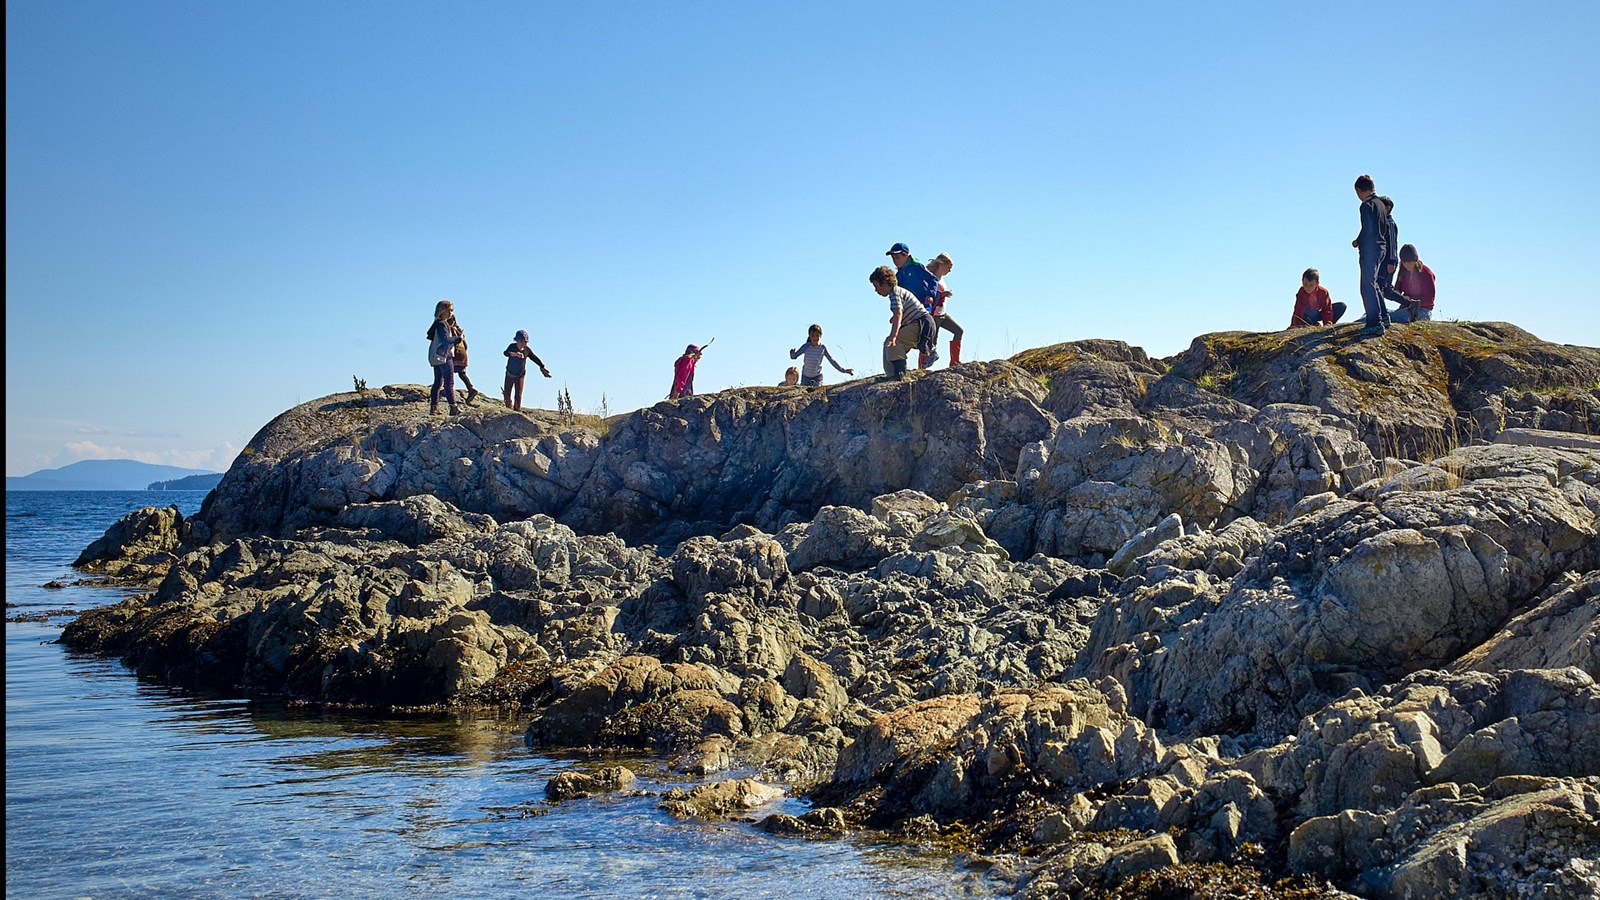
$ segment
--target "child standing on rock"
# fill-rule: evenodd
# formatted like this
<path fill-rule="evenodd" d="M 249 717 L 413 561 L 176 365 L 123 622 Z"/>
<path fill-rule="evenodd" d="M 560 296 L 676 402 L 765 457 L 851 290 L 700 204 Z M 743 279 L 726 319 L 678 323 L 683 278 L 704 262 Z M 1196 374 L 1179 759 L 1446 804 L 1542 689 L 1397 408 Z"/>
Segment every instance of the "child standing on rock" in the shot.
<path fill-rule="evenodd" d="M 503 397 L 505 405 L 517 411 L 521 410 L 526 368 L 526 362 L 530 360 L 536 364 L 544 377 L 550 378 L 551 374 L 546 366 L 528 345 L 529 335 L 526 330 L 517 330 L 512 343 L 508 345 L 503 354 L 507 359 L 506 370 L 503 388 Z"/>
<path fill-rule="evenodd" d="M 455 322 L 452 300 L 441 300 L 436 304 L 435 319 L 425 334 L 430 343 L 429 360 L 434 372 L 434 376 L 430 396 L 430 415 L 437 414 L 441 390 L 446 397 L 451 416 L 458 412 L 454 392 L 454 349 L 460 338 Z"/>
<path fill-rule="evenodd" d="M 1355 180 L 1354 189 L 1360 203 L 1360 232 L 1352 242 L 1352 247 L 1358 249 L 1359 286 L 1365 312 L 1365 327 L 1361 333 L 1365 337 L 1383 336 L 1390 318 L 1383 300 L 1380 272 L 1389 256 L 1387 219 L 1388 209 L 1376 195 L 1374 178 L 1364 173 Z"/>
<path fill-rule="evenodd" d="M 822 382 L 822 362 L 825 358 L 838 371 L 847 375 L 854 375 L 853 369 L 841 366 L 830 354 L 827 347 L 820 342 L 823 332 L 819 324 L 813 324 L 809 327 L 807 342 L 791 351 L 790 358 L 794 359 L 803 355 L 804 359 L 800 373 L 800 383 L 807 386 L 820 386 Z"/>
<path fill-rule="evenodd" d="M 953 270 L 953 259 L 946 253 L 940 253 L 926 264 L 927 271 L 937 279 L 933 304 L 929 310 L 934 323 L 934 336 L 936 340 L 938 329 L 949 331 L 952 335 L 949 344 L 949 357 L 948 366 L 959 365 L 964 330 L 958 322 L 945 311 L 946 300 L 953 292 L 946 288 L 943 278 Z"/>
<path fill-rule="evenodd" d="M 459 378 L 468 388 L 468 394 L 465 399 L 466 405 L 472 405 L 478 393 L 465 372 L 468 365 L 468 347 L 463 331 L 453 316 L 450 321 L 459 339 L 455 345 L 453 357 L 453 369 L 455 377 Z"/>
<path fill-rule="evenodd" d="M 677 399 L 690 396 L 694 393 L 693 382 L 695 367 L 702 354 L 700 345 L 689 344 L 684 353 L 674 363 L 674 380 L 668 399 Z"/>

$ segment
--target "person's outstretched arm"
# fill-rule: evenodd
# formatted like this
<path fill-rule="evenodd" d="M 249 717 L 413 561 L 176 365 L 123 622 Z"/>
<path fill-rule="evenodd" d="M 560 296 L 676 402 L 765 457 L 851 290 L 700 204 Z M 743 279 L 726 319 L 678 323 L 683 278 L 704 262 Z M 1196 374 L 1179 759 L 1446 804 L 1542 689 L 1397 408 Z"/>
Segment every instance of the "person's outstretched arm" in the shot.
<path fill-rule="evenodd" d="M 853 369 L 849 369 L 842 366 L 831 355 L 830 351 L 824 349 L 825 358 L 833 365 L 836 370 L 844 374 L 853 374 Z"/>

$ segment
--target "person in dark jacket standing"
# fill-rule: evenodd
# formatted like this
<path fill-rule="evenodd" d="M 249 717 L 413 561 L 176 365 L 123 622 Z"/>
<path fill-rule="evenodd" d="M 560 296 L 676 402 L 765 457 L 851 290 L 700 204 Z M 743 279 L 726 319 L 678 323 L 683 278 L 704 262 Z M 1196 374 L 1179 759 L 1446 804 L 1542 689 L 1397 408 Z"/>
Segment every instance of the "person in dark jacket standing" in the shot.
<path fill-rule="evenodd" d="M 1379 273 L 1389 257 L 1386 222 L 1388 218 L 1386 209 L 1375 193 L 1375 183 L 1370 175 L 1362 174 L 1355 180 L 1354 189 L 1360 201 L 1360 232 L 1351 245 L 1358 250 L 1359 274 L 1359 286 L 1365 311 L 1365 327 L 1361 333 L 1365 336 L 1382 336 L 1385 332 L 1389 317 L 1384 302 Z"/>

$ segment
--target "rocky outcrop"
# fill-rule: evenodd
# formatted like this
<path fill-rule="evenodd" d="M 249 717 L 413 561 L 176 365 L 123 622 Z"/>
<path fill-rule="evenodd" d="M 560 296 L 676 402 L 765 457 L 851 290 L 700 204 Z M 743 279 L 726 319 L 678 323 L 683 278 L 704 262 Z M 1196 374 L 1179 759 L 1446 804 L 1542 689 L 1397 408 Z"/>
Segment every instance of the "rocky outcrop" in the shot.
<path fill-rule="evenodd" d="M 174 561 L 181 546 L 185 519 L 175 506 L 164 508 L 146 507 L 129 513 L 111 526 L 104 535 L 85 548 L 73 562 L 73 566 L 117 584 L 134 584 L 160 578 Z"/>
<path fill-rule="evenodd" d="M 1600 454 L 1491 446 L 1460 449 L 1436 462 L 1461 474 L 1462 485 L 1446 490 L 1393 490 L 1367 484 L 1354 493 L 1374 500 L 1339 499 L 1290 523 L 1230 583 L 1192 573 L 1158 580 L 1147 577 L 1122 584 L 1129 602 L 1102 606 L 1089 652 L 1078 658 L 1077 674 L 1121 680 L 1135 712 L 1176 731 L 1229 732 L 1284 731 L 1302 716 L 1355 686 L 1369 690 L 1415 669 L 1444 666 L 1491 637 L 1520 608 L 1562 573 L 1600 569 L 1600 519 L 1593 510 L 1600 473 Z"/>
<path fill-rule="evenodd" d="M 432 494 L 455 508 L 507 521 L 545 513 L 583 533 L 615 532 L 629 541 L 671 544 L 693 534 L 719 534 L 743 522 L 773 533 L 830 505 L 864 509 L 873 497 L 910 488 L 943 500 L 977 482 L 1012 481 L 1015 496 L 985 500 L 985 531 L 1017 558 L 1039 551 L 1101 563 L 1134 534 L 1172 513 L 1209 530 L 1242 515 L 1277 524 L 1301 498 L 1326 491 L 1346 492 L 1375 475 L 1387 457 L 1426 461 L 1469 439 L 1527 427 L 1600 434 L 1600 350 L 1543 343 L 1508 324 L 1484 323 L 1402 329 L 1383 342 L 1358 341 L 1350 328 L 1206 335 L 1171 361 L 1151 361 L 1141 350 L 1113 341 L 1083 341 L 1025 352 L 1012 359 L 920 374 L 904 382 L 857 380 L 815 391 L 756 387 L 670 401 L 607 420 L 512 411 L 488 402 L 449 419 L 429 416 L 422 387 L 399 386 L 314 400 L 277 417 L 253 438 L 191 524 L 190 545 L 334 524 L 345 507 Z"/>
<path fill-rule="evenodd" d="M 1174 373 L 1211 385 L 1233 399 L 1258 408 L 1279 402 L 1315 406 L 1353 425 L 1375 455 L 1420 459 L 1436 455 L 1468 438 L 1492 439 L 1507 428 L 1531 428 L 1590 434 L 1600 433 L 1600 349 L 1549 344 L 1508 323 L 1430 323 L 1426 327 L 1399 329 L 1385 342 L 1360 341 L 1353 327 L 1294 330 L 1265 335 L 1236 332 L 1202 336 L 1172 361 Z"/>
<path fill-rule="evenodd" d="M 823 806 L 800 815 L 764 810 L 763 829 L 814 838 L 865 825 L 1014 858 L 1029 896 L 1177 890 L 1197 877 L 1257 890 L 1293 873 L 1303 890 L 1382 896 L 1575 895 L 1600 890 L 1594 866 L 1600 719 L 1600 446 L 1600 351 L 1543 343 L 1507 325 L 1434 323 L 1359 342 L 1349 327 L 1268 335 L 1210 334 L 1170 361 L 1110 340 L 1057 345 L 1000 361 L 808 391 L 759 387 L 663 403 L 603 422 L 483 408 L 431 419 L 414 387 L 327 398 L 290 411 L 260 432 L 195 518 L 146 509 L 121 522 L 79 562 L 145 584 L 149 593 L 78 617 L 62 639 L 173 682 L 395 708 L 493 702 L 525 710 L 530 745 L 582 752 L 656 753 L 680 776 L 714 779 L 664 796 L 669 813 L 696 818 L 753 817 L 785 782 Z M 604 770 L 557 775 L 548 796 L 576 802 L 624 783 Z"/>

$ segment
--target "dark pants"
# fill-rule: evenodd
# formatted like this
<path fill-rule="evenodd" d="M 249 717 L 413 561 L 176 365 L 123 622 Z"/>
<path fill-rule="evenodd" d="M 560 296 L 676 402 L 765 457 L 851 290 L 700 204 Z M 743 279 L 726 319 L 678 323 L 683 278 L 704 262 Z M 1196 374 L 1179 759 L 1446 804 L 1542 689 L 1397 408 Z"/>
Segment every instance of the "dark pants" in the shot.
<path fill-rule="evenodd" d="M 802 375 L 800 381 L 801 385 L 806 386 L 821 386 L 823 382 L 821 373 L 814 376 L 810 376 Z"/>
<path fill-rule="evenodd" d="M 1360 258 L 1360 279 L 1359 284 L 1365 312 L 1365 324 L 1369 327 L 1388 326 L 1389 316 L 1383 301 L 1382 286 L 1380 280 L 1380 271 L 1383 266 L 1383 260 L 1363 253 Z"/>
<path fill-rule="evenodd" d="M 446 396 L 450 409 L 454 412 L 456 408 L 456 402 L 454 394 L 454 366 L 452 362 L 447 362 L 443 364 L 434 366 L 434 379 L 430 396 L 430 409 L 436 408 L 442 391 Z"/>
<path fill-rule="evenodd" d="M 1311 317 L 1306 320 L 1308 324 L 1315 325 L 1331 325 L 1337 323 L 1347 310 L 1347 305 L 1342 302 L 1332 302 L 1331 307 L 1332 311 L 1330 320 L 1325 322 L 1321 320 L 1321 313 L 1315 310 L 1311 315 Z"/>

